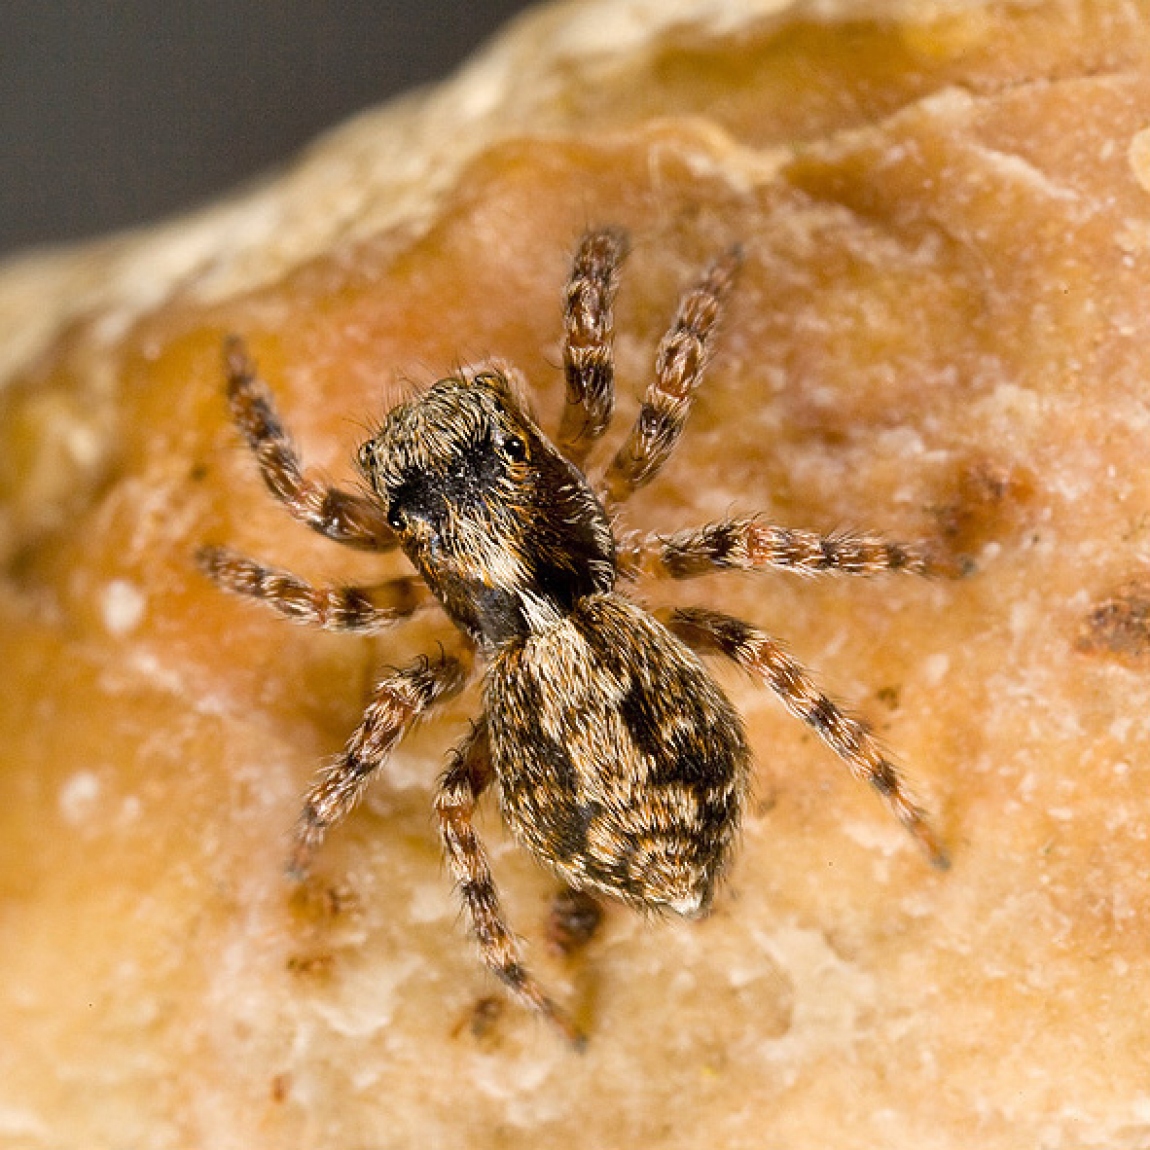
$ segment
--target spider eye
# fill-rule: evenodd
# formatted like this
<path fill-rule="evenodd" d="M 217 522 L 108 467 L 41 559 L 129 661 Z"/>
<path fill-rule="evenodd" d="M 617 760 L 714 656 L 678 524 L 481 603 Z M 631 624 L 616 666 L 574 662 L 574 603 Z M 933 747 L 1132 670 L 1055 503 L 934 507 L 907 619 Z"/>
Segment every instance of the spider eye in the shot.
<path fill-rule="evenodd" d="M 405 529 L 407 522 L 407 518 L 402 509 L 395 505 L 388 508 L 387 521 L 390 527 L 399 534 Z"/>
<path fill-rule="evenodd" d="M 499 448 L 506 459 L 513 463 L 521 463 L 527 460 L 528 454 L 527 445 L 523 438 L 517 435 L 510 435 L 500 443 Z"/>

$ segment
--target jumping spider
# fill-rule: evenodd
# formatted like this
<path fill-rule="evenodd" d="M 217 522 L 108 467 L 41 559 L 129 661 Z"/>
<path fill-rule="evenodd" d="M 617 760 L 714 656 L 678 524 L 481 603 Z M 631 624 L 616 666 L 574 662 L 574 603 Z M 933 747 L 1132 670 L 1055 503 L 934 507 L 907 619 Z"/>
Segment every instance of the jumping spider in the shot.
<path fill-rule="evenodd" d="M 927 570 L 924 554 L 870 535 L 815 535 L 742 517 L 666 536 L 615 533 L 615 516 L 628 497 L 658 474 L 681 435 L 740 257 L 736 249 L 721 255 L 683 299 L 664 339 L 636 424 L 600 478 L 590 481 L 581 467 L 609 425 L 614 404 L 613 303 L 628 239 L 621 231 L 601 228 L 582 238 L 565 292 L 563 348 L 567 395 L 556 443 L 531 418 L 517 372 L 497 361 L 443 380 L 391 411 L 357 455 L 368 489 L 363 495 L 329 487 L 307 473 L 239 339 L 226 345 L 227 394 L 233 418 L 250 446 L 267 486 L 292 516 L 336 542 L 374 552 L 401 547 L 419 574 L 366 587 L 317 587 L 222 548 L 204 548 L 198 562 L 220 587 L 263 601 L 292 620 L 340 631 L 375 632 L 409 616 L 432 593 L 463 635 L 462 651 L 422 660 L 382 677 L 346 749 L 320 773 L 306 795 L 289 868 L 303 876 L 327 830 L 349 815 L 403 733 L 431 708 L 462 690 L 476 652 L 485 663 L 485 712 L 453 755 L 436 793 L 435 810 L 443 845 L 486 963 L 519 999 L 579 1042 L 577 1027 L 523 966 L 472 819 L 480 795 L 497 781 L 503 817 L 518 840 L 574 889 L 607 894 L 640 910 L 703 915 L 730 860 L 748 784 L 750 756 L 741 720 L 697 654 L 720 653 L 766 684 L 841 757 L 858 778 L 869 781 L 936 864 L 945 865 L 943 849 L 868 730 L 816 687 L 807 671 L 766 634 L 717 611 L 695 607 L 648 613 L 618 588 L 643 576 L 684 579 L 718 569 L 781 568 L 804 574 Z"/>

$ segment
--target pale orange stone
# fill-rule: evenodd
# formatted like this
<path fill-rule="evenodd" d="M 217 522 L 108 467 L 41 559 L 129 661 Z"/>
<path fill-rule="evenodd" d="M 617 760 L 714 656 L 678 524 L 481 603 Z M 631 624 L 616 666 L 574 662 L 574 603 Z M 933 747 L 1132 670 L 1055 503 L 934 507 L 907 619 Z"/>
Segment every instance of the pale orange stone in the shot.
<path fill-rule="evenodd" d="M 1141 1147 L 1150 1137 L 1150 878 L 1150 466 L 1150 45 L 1141 4 L 773 6 L 601 0 L 540 10 L 442 89 L 349 124 L 273 183 L 165 228 L 11 266 L 0 278 L 0 1144 L 13 1147 L 315 1147 L 319 1146 L 916 1148 Z M 404 563 L 350 553 L 291 523 L 267 495 L 226 416 L 219 354 L 225 332 L 245 336 L 308 460 L 348 482 L 354 448 L 391 402 L 458 364 L 497 354 L 523 369 L 547 427 L 561 410 L 560 295 L 574 242 L 594 223 L 625 225 L 634 238 L 618 305 L 619 427 L 631 419 L 678 294 L 714 254 L 739 241 L 747 254 L 711 373 L 681 447 L 662 478 L 629 505 L 627 522 L 665 532 L 744 511 L 819 531 L 852 525 L 931 544 L 970 570 L 962 579 L 815 580 L 729 575 L 648 590 L 648 601 L 720 606 L 777 634 L 893 747 L 951 850 L 952 870 L 934 873 L 876 799 L 770 697 L 725 670 L 719 674 L 747 718 L 759 772 L 740 855 L 711 919 L 646 922 L 616 907 L 577 954 L 545 945 L 554 881 L 505 836 L 492 803 L 481 826 L 531 964 L 592 1034 L 582 1057 L 504 998 L 476 961 L 439 856 L 429 801 L 444 756 L 479 705 L 474 691 L 408 738 L 360 811 L 324 847 L 313 880 L 295 890 L 281 871 L 303 786 L 354 728 L 375 670 L 433 648 L 447 625 L 431 614 L 375 641 L 312 633 L 218 592 L 192 566 L 200 543 L 225 543 L 319 581 L 378 578 Z"/>

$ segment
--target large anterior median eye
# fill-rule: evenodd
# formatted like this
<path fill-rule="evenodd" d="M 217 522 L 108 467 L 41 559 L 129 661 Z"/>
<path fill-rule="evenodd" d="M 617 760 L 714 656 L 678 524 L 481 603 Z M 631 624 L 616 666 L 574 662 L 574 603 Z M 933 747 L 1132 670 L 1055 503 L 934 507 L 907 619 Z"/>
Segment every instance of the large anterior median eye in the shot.
<path fill-rule="evenodd" d="M 389 507 L 387 514 L 387 521 L 390 527 L 398 533 L 402 532 L 406 527 L 407 523 L 407 517 L 401 508 L 394 504 Z"/>
<path fill-rule="evenodd" d="M 501 439 L 497 444 L 497 450 L 509 461 L 513 463 L 524 463 L 528 457 L 527 445 L 524 439 L 518 435 L 512 434 Z"/>

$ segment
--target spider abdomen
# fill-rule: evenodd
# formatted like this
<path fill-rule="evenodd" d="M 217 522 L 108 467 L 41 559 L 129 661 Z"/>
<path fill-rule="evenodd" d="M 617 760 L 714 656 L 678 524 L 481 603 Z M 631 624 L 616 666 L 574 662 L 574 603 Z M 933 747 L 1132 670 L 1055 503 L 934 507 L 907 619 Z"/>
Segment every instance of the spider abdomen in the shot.
<path fill-rule="evenodd" d="M 486 703 L 493 759 L 504 815 L 513 832 L 530 850 L 574 886 L 602 891 L 640 908 L 698 914 L 708 907 L 736 834 L 748 775 L 749 755 L 740 718 L 696 656 L 649 615 L 619 595 L 609 593 L 585 597 L 555 625 L 499 652 L 489 670 Z"/>

